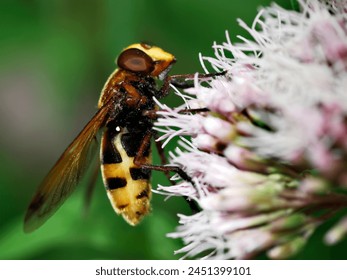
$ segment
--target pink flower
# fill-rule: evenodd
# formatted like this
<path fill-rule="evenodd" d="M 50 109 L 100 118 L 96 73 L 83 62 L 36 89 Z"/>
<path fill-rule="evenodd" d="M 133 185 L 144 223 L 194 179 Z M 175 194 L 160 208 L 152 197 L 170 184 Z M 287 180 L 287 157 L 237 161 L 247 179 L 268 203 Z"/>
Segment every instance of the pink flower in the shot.
<path fill-rule="evenodd" d="M 308 1 L 300 0 L 301 12 L 286 10 L 274 4 L 261 10 L 250 28 L 240 20 L 239 24 L 249 32 L 253 41 L 240 37 L 241 43 L 233 44 L 227 34 L 227 43 L 213 45 L 215 58 L 202 57 L 202 61 L 210 64 L 214 72 L 226 71 L 225 75 L 202 82 L 195 76 L 194 87 L 186 90 L 185 105 L 174 110 L 161 105 L 161 115 L 156 124 L 156 129 L 162 132 L 160 139 L 166 143 L 175 137 L 191 136 L 191 140 L 182 137 L 179 142 L 180 147 L 171 153 L 171 163 L 182 167 L 195 184 L 182 181 L 173 186 L 158 186 L 158 192 L 168 195 L 186 196 L 197 202 L 202 211 L 191 216 L 179 215 L 181 224 L 170 237 L 183 239 L 185 246 L 176 253 L 184 253 L 186 257 L 204 256 L 211 259 L 252 258 L 264 251 L 271 258 L 288 258 L 304 248 L 306 242 L 317 227 L 347 206 L 347 197 L 344 193 L 347 186 L 347 1 Z M 347 234 L 346 217 L 326 235 L 326 244 L 335 244 Z M 185 108 L 208 108 L 208 112 L 201 113 L 181 114 L 180 109 Z"/>

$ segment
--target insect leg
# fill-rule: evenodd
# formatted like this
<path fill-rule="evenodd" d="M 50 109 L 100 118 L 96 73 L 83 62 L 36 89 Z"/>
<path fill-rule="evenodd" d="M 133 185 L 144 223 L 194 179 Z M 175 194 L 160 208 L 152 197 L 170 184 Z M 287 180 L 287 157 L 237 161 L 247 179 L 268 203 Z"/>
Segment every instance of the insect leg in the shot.
<path fill-rule="evenodd" d="M 174 85 L 175 87 L 183 89 L 189 88 L 194 86 L 193 85 L 191 82 L 188 81 L 195 79 L 195 74 L 182 74 L 178 75 L 174 75 L 170 76 L 170 83 Z M 199 72 L 198 77 L 199 79 L 203 79 L 212 78 L 218 76 L 222 76 L 226 74 L 226 70 L 222 72 L 205 74 L 200 74 Z"/>
<path fill-rule="evenodd" d="M 165 152 L 162 146 L 162 142 L 157 140 L 155 140 L 155 144 L 160 158 L 161 164 L 163 166 L 167 164 L 167 159 L 165 155 Z M 165 176 L 167 177 L 169 181 L 171 181 L 169 171 L 164 171 Z M 157 138 L 157 132 L 153 132 L 155 138 Z"/>
<path fill-rule="evenodd" d="M 139 148 L 138 152 L 135 157 L 134 160 L 134 164 L 140 166 L 145 169 L 151 170 L 155 170 L 164 172 L 169 181 L 173 184 L 175 183 L 171 180 L 171 178 L 169 172 L 171 171 L 175 172 L 176 170 L 167 169 L 166 166 L 155 165 L 145 164 L 143 161 L 143 157 L 144 151 L 146 151 L 151 143 L 151 140 L 154 134 L 154 132 L 150 131 L 148 131 L 145 135 Z M 163 165 L 166 164 L 166 160 L 165 155 L 160 142 L 159 144 L 156 142 L 157 147 L 160 158 Z M 185 179 L 190 180 L 189 176 L 188 175 L 184 173 L 183 178 L 178 172 L 182 173 L 181 172 L 181 171 L 176 172 L 185 180 Z"/>
<path fill-rule="evenodd" d="M 211 111 L 209 109 L 205 107 L 206 108 L 191 108 L 183 109 L 178 112 L 179 113 L 185 114 L 186 113 L 200 113 L 207 112 Z M 143 116 L 145 116 L 153 120 L 155 120 L 159 118 L 160 116 L 160 114 L 156 113 L 159 111 L 157 110 L 144 110 L 143 112 Z"/>
<path fill-rule="evenodd" d="M 171 84 L 172 84 L 177 87 L 183 89 L 193 87 L 193 85 L 190 81 L 189 83 L 188 80 L 193 80 L 195 76 L 195 74 L 178 74 L 180 75 L 175 75 L 167 76 L 164 80 L 164 82 L 162 86 L 159 91 L 158 97 L 161 98 L 167 95 L 169 91 L 170 85 Z M 217 76 L 221 76 L 225 75 L 227 71 L 222 72 L 206 74 L 198 74 L 198 78 L 201 79 L 208 78 L 212 78 Z"/>
<path fill-rule="evenodd" d="M 176 166 L 164 165 L 165 166 L 159 165 L 155 165 L 145 164 L 143 161 L 144 156 L 143 158 L 144 153 L 148 148 L 151 143 L 152 136 L 156 133 L 149 130 L 147 132 L 142 140 L 142 142 L 136 155 L 134 158 L 134 164 L 139 166 L 142 168 L 164 172 L 165 174 L 169 172 L 174 172 L 178 174 L 182 179 L 189 182 L 194 186 L 194 182 L 192 180 L 180 167 Z M 164 151 L 161 146 L 161 143 L 156 142 L 157 147 L 159 154 L 161 158 L 162 164 L 166 164 L 166 160 L 165 156 Z M 170 179 L 169 180 L 173 183 Z"/>
<path fill-rule="evenodd" d="M 194 183 L 187 173 L 184 172 L 180 167 L 176 166 L 171 166 L 167 165 L 163 166 L 159 165 L 154 165 L 146 164 L 142 162 L 144 152 L 149 148 L 147 147 L 151 144 L 151 140 L 154 133 L 152 131 L 148 131 L 145 135 L 143 139 L 137 154 L 134 159 L 134 164 L 139 166 L 143 169 L 159 171 L 164 172 L 167 177 L 172 184 L 174 184 L 169 175 L 169 172 L 174 172 L 178 174 L 182 179 L 190 183 L 195 187 Z M 193 213 L 197 213 L 200 210 L 196 202 L 192 200 L 187 197 L 184 197 L 187 202 Z M 165 155 L 160 143 L 157 145 L 157 149 L 160 145 L 160 147 L 158 151 L 164 162 L 166 162 Z"/>

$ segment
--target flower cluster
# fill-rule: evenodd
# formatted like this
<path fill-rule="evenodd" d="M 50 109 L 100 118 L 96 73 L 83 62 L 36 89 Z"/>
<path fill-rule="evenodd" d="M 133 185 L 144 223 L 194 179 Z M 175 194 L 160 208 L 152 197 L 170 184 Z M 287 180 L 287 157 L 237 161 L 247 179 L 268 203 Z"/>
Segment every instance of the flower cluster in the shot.
<path fill-rule="evenodd" d="M 160 139 L 166 143 L 176 136 L 180 137 L 179 146 L 170 154 L 171 163 L 182 167 L 194 183 L 182 181 L 173 186 L 159 186 L 157 191 L 167 195 L 185 196 L 196 202 L 202 211 L 190 216 L 180 215 L 180 225 L 170 237 L 183 239 L 185 246 L 176 253 L 184 253 L 184 257 L 195 257 L 215 259 L 249 259 L 265 251 L 270 258 L 281 259 L 290 257 L 300 250 L 317 227 L 331 217 L 340 213 L 347 205 L 347 6 L 346 1 L 307 1 L 301 0 L 300 11 L 286 10 L 274 4 L 261 10 L 250 27 L 240 20 L 240 25 L 246 29 L 253 39 L 238 37 L 241 43 L 233 44 L 229 38 L 222 45 L 214 44 L 215 58 L 201 57 L 204 70 L 208 72 L 204 63 L 208 62 L 216 73 L 225 71 L 225 74 L 209 78 L 195 77 L 193 87 L 180 94 L 186 102 L 182 107 L 172 109 L 161 104 L 161 115 L 156 124 L 156 129 L 162 132 Z M 343 238 L 347 231 L 347 218 L 345 217 L 326 234 L 325 243 L 334 244 Z M 198 108 L 207 108 L 202 112 Z"/>

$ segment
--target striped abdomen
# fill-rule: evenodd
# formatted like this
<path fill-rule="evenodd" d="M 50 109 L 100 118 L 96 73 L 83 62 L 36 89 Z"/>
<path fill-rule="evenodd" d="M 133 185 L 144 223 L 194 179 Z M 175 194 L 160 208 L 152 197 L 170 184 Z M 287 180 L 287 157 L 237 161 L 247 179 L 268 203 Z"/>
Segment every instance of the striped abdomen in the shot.
<path fill-rule="evenodd" d="M 142 169 L 134 164 L 134 157 L 137 155 L 144 133 L 128 133 L 126 128 L 121 129 L 117 128 L 108 128 L 104 133 L 102 138 L 101 153 L 101 170 L 104 183 L 110 201 L 116 213 L 121 214 L 128 223 L 132 225 L 138 224 L 143 217 L 150 212 L 151 187 L 149 182 L 150 176 L 150 170 Z M 151 161 L 150 146 L 142 157 L 142 162 L 150 165 Z"/>

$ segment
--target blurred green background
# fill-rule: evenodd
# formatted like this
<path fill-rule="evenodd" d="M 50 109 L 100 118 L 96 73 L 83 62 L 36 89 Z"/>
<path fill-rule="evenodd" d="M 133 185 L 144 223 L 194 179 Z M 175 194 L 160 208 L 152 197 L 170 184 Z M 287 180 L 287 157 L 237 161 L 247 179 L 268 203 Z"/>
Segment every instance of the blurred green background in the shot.
<path fill-rule="evenodd" d="M 171 73 L 190 73 L 201 71 L 197 54 L 212 55 L 211 45 L 214 41 L 221 42 L 225 41 L 225 30 L 229 31 L 231 39 L 238 34 L 246 36 L 245 32 L 237 26 L 236 18 L 240 18 L 250 25 L 259 6 L 268 4 L 272 1 L 189 0 L 168 0 L 164 1 L 146 0 L 100 0 L 96 1 L 68 0 L 2 0 L 0 4 L 0 120 L 1 131 L 0 170 L 0 259 L 177 259 L 173 252 L 182 246 L 181 241 L 167 238 L 166 234 L 174 231 L 178 222 L 177 213 L 191 213 L 182 198 L 174 198 L 164 201 L 164 196 L 153 194 L 153 212 L 138 227 L 131 227 L 115 214 L 107 199 L 100 177 L 87 218 L 82 215 L 83 190 L 86 180 L 63 206 L 43 227 L 31 234 L 24 234 L 22 230 L 23 217 L 27 206 L 37 186 L 63 151 L 94 113 L 101 88 L 109 75 L 115 68 L 114 62 L 118 53 L 129 44 L 143 41 L 155 44 L 174 54 L 178 61 Z M 304 251 L 297 257 L 304 259 L 325 259 L 344 258 L 342 247 L 328 248 L 322 244 L 321 233 L 317 233 Z M 161 173 L 153 173 L 153 187 L 159 183 L 169 184 Z M 290 7 L 290 0 L 275 1 L 285 7 Z M 168 104 L 177 104 L 178 100 L 171 98 Z M 160 162 L 155 155 L 154 162 Z"/>

